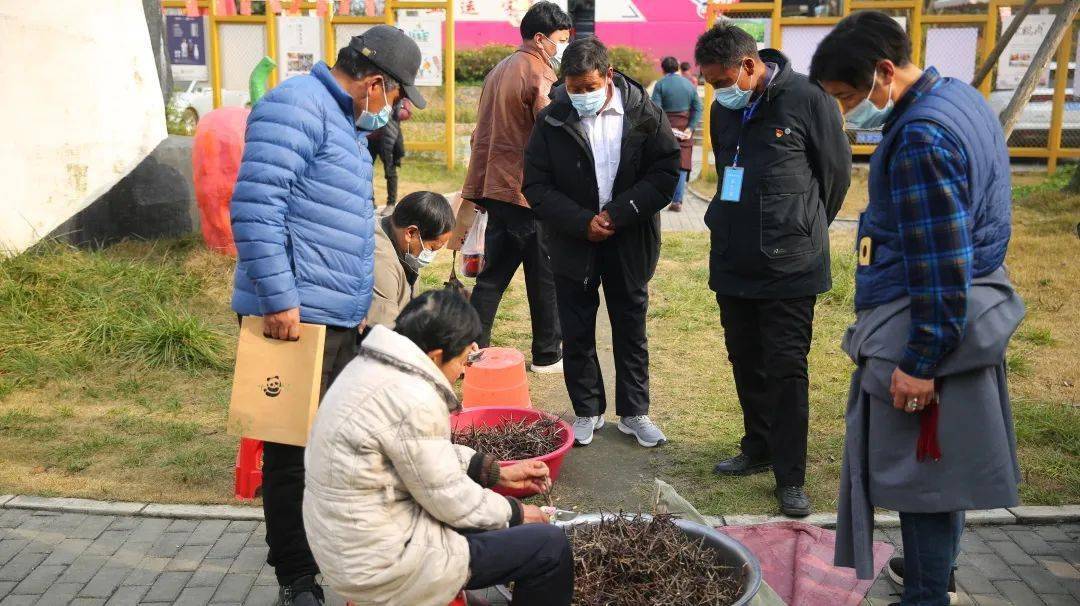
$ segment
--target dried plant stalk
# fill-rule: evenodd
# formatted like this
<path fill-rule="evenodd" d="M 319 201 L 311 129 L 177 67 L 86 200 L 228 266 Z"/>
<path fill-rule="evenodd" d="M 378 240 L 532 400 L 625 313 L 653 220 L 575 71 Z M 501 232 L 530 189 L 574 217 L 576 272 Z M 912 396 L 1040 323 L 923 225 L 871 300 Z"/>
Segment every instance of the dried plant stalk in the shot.
<path fill-rule="evenodd" d="M 687 605 L 729 606 L 737 601 L 743 591 L 737 569 L 718 564 L 716 553 L 701 540 L 696 540 L 685 534 L 674 524 L 670 515 L 656 515 L 649 520 L 639 515 L 629 518 L 606 516 L 600 523 L 573 525 L 567 530 L 573 546 L 575 566 L 575 589 L 574 606 L 654 606 Z"/>
<path fill-rule="evenodd" d="M 505 419 L 501 424 L 492 426 L 473 426 L 452 431 L 452 442 L 464 445 L 484 454 L 489 454 L 502 461 L 530 459 L 548 454 L 558 449 L 566 439 L 560 424 L 554 418 L 544 417 L 538 420 L 522 419 L 516 421 Z"/>

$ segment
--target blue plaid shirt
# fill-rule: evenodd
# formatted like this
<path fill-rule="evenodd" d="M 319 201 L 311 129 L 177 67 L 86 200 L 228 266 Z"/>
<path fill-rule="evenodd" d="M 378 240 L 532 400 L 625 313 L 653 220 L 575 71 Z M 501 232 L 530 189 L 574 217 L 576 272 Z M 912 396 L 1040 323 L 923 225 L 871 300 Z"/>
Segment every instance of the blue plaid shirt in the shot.
<path fill-rule="evenodd" d="M 897 222 L 905 265 L 912 323 L 910 336 L 899 367 L 907 374 L 920 378 L 931 378 L 943 358 L 958 345 L 965 331 L 967 296 L 972 278 L 973 245 L 968 182 L 967 158 L 957 141 L 939 125 L 924 120 L 907 123 L 897 137 L 888 175 L 892 206 Z M 895 106 L 884 128 L 888 131 L 898 116 L 942 81 L 935 68 L 929 68 Z"/>

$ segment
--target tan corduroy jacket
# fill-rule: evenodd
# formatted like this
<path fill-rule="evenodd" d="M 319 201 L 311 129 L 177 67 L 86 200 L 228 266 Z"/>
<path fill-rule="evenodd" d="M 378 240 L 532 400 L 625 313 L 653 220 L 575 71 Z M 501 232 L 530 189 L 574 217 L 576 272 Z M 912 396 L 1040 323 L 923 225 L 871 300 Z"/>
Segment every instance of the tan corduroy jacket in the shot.
<path fill-rule="evenodd" d="M 372 326 L 379 324 L 392 328 L 400 312 L 415 295 L 415 280 L 411 283 L 394 245 L 387 232 L 389 217 L 379 220 L 375 230 L 374 286 L 371 306 L 367 317 L 368 325 Z"/>
<path fill-rule="evenodd" d="M 549 103 L 549 92 L 556 79 L 556 75 L 547 57 L 530 41 L 524 43 L 511 55 L 500 62 L 485 79 L 479 105 L 477 124 L 471 138 L 471 156 L 466 179 L 461 196 L 467 200 L 491 199 L 529 207 L 521 191 L 524 149 L 532 131 L 536 115 Z"/>

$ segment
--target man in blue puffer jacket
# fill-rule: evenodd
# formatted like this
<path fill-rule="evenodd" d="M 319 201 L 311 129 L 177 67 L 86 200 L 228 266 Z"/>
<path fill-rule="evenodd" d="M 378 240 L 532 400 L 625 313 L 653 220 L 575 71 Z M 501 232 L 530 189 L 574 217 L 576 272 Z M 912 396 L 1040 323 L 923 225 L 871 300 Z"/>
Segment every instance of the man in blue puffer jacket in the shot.
<path fill-rule="evenodd" d="M 243 159 L 230 207 L 233 232 L 238 254 L 232 307 L 239 315 L 263 316 L 267 338 L 298 340 L 300 322 L 327 325 L 321 389 L 323 393 L 356 352 L 357 329 L 368 313 L 372 295 L 374 254 L 373 161 L 366 144 L 367 135 L 386 124 L 393 104 L 404 96 L 420 109 L 426 105 L 414 84 L 421 59 L 420 49 L 403 31 L 389 26 L 377 26 L 356 37 L 340 51 L 333 69 L 319 61 L 310 74 L 291 78 L 272 90 L 256 104 L 248 120 Z M 280 585 L 279 603 L 285 606 L 322 604 L 324 594 L 314 580 L 318 570 L 303 529 L 304 447 L 268 443 L 264 444 L 263 493 L 269 559 Z"/>

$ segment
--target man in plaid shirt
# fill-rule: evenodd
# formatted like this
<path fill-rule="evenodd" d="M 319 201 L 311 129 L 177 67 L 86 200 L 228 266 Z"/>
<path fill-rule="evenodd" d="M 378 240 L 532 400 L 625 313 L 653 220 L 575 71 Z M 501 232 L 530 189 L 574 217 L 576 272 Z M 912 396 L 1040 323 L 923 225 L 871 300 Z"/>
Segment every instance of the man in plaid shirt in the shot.
<path fill-rule="evenodd" d="M 968 159 L 954 137 L 939 124 L 927 121 L 914 121 L 897 134 L 888 176 L 889 197 L 900 235 L 911 305 L 912 331 L 899 368 L 904 374 L 921 379 L 931 379 L 942 358 L 956 347 L 963 334 L 966 321 L 966 296 L 972 279 L 971 202 L 968 186 Z M 937 70 L 932 67 L 925 71 L 895 106 L 885 125 L 886 129 L 911 105 L 942 82 Z"/>
<path fill-rule="evenodd" d="M 932 66 L 924 71 L 911 61 L 911 41 L 892 17 L 876 11 L 861 11 L 844 19 L 817 47 L 809 76 L 839 101 L 849 127 L 882 130 L 882 140 L 871 159 L 868 207 L 859 220 L 855 302 L 858 319 L 845 339 L 844 349 L 857 364 L 849 397 L 837 536 L 836 565 L 854 566 L 861 578 L 870 574 L 873 507 L 900 511 L 905 556 L 889 563 L 889 574 L 904 590 L 901 605 L 944 605 L 956 595 L 952 573 L 966 510 L 1010 506 L 1017 502 L 1018 465 L 1004 369 L 1004 349 L 1023 314 L 1023 305 L 1009 283 L 1003 264 L 1011 232 L 1011 190 L 1008 152 L 1001 126 L 981 94 L 964 82 L 942 77 Z"/>

